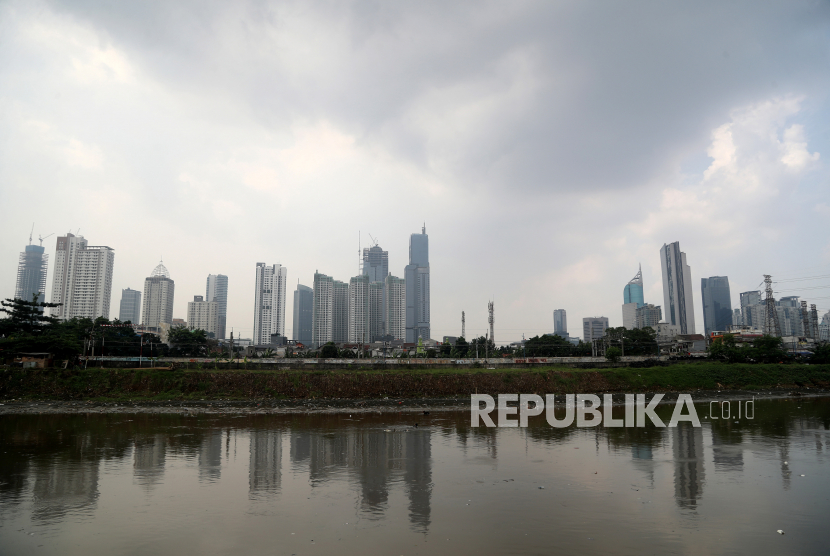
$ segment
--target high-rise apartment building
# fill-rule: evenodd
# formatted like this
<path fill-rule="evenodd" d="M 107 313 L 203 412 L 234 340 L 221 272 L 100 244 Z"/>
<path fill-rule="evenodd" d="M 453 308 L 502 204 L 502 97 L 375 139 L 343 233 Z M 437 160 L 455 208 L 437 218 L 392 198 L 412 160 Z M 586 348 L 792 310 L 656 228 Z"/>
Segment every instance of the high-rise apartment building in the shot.
<path fill-rule="evenodd" d="M 733 309 L 732 320 L 732 325 L 735 326 L 741 326 L 743 323 L 743 319 L 741 309 L 737 308 Z"/>
<path fill-rule="evenodd" d="M 120 301 L 119 314 L 119 320 L 122 322 L 129 322 L 136 325 L 140 324 L 141 298 L 141 291 L 128 288 L 122 290 L 122 296 Z"/>
<path fill-rule="evenodd" d="M 194 301 L 188 302 L 187 315 L 187 325 L 190 330 L 204 330 L 209 338 L 217 338 L 219 323 L 219 304 L 215 301 L 206 301 L 203 296 L 194 296 Z"/>
<path fill-rule="evenodd" d="M 313 289 L 312 326 L 312 344 L 315 348 L 321 346 L 328 342 L 333 341 L 333 311 L 334 289 L 333 284 L 334 280 L 329 276 L 316 272 L 314 273 Z M 295 301 L 297 296 L 295 292 Z"/>
<path fill-rule="evenodd" d="M 761 291 L 748 291 L 740 293 L 740 299 L 742 318 L 742 324 L 753 328 L 762 329 L 763 325 L 757 306 L 761 305 Z"/>
<path fill-rule="evenodd" d="M 409 254 L 409 265 L 405 266 L 406 302 L 406 335 L 405 342 L 410 343 L 417 343 L 419 338 L 426 340 L 430 338 L 430 277 L 428 237 L 423 226 L 421 234 L 414 234 L 410 235 Z"/>
<path fill-rule="evenodd" d="M 385 334 L 393 337 L 394 339 L 401 340 L 405 339 L 406 329 L 406 323 L 405 316 L 406 306 L 405 295 L 406 291 L 405 280 L 388 274 L 385 281 L 384 293 L 385 299 L 384 305 L 385 313 Z"/>
<path fill-rule="evenodd" d="M 109 318 L 110 304 L 114 258 L 114 250 L 106 246 L 89 246 L 87 240 L 82 236 L 77 236 L 69 233 L 65 236 L 58 237 L 57 241 L 52 290 L 50 302 L 62 304 L 52 309 L 52 316 L 64 320 L 76 317 L 94 319 L 101 316 Z"/>
<path fill-rule="evenodd" d="M 385 335 L 384 316 L 384 282 L 370 282 L 369 287 L 369 334 L 372 342 L 379 341 Z"/>
<path fill-rule="evenodd" d="M 554 327 L 554 334 L 561 335 L 560 333 L 567 335 L 567 324 L 566 309 L 556 309 L 553 311 Z"/>
<path fill-rule="evenodd" d="M 713 331 L 727 331 L 732 322 L 732 313 L 731 298 L 728 277 L 722 276 L 717 276 L 701 279 L 701 286 L 703 309 L 705 336 L 710 336 Z"/>
<path fill-rule="evenodd" d="M 682 334 L 695 334 L 695 325 L 691 274 L 690 268 L 687 262 L 685 253 L 680 250 L 679 241 L 663 246 L 660 251 L 663 283 L 664 303 L 666 310 L 666 322 L 679 326 Z"/>
<path fill-rule="evenodd" d="M 362 267 L 363 275 L 369 276 L 369 282 L 383 282 L 389 273 L 388 266 L 388 251 L 385 251 L 376 244 L 371 247 L 363 249 L 363 260 Z"/>
<path fill-rule="evenodd" d="M 333 280 L 332 327 L 332 341 L 336 343 L 345 343 L 349 341 L 349 284 L 338 280 Z"/>
<path fill-rule="evenodd" d="M 207 277 L 205 300 L 209 302 L 216 301 L 218 310 L 218 323 L 216 333 L 216 339 L 224 339 L 226 336 L 227 310 L 228 292 L 228 277 L 225 275 L 214 275 L 212 274 Z"/>
<path fill-rule="evenodd" d="M 293 309 L 293 339 L 308 346 L 312 343 L 313 339 L 314 290 L 304 285 L 298 284 L 294 292 Z"/>
<path fill-rule="evenodd" d="M 348 324 L 348 341 L 352 343 L 366 343 L 371 341 L 370 322 L 370 318 L 369 281 L 368 276 L 362 275 L 350 279 L 348 293 L 349 313 Z"/>
<path fill-rule="evenodd" d="M 279 264 L 269 266 L 259 261 L 256 265 L 255 310 L 253 332 L 253 343 L 263 345 L 271 344 L 271 334 L 285 335 L 285 311 L 287 268 Z"/>
<path fill-rule="evenodd" d="M 142 313 L 142 326 L 160 330 L 163 324 L 169 327 L 173 322 L 173 309 L 175 285 L 168 270 L 161 261 L 155 268 L 150 277 L 145 278 Z"/>
<path fill-rule="evenodd" d="M 608 328 L 609 321 L 607 317 L 591 317 L 589 318 L 583 318 L 583 340 L 585 343 L 589 343 L 594 340 L 605 336 L 605 332 Z"/>
<path fill-rule="evenodd" d="M 31 240 L 29 245 L 25 246 L 24 251 L 20 253 L 17 277 L 14 298 L 29 301 L 33 300 L 34 295 L 38 296 L 37 300 L 44 303 L 47 278 L 48 255 L 45 254 L 45 248 L 41 245 L 32 245 Z"/>
<path fill-rule="evenodd" d="M 656 331 L 657 325 L 662 319 L 662 311 L 660 306 L 656 306 L 652 304 L 644 304 L 643 306 L 636 309 L 636 318 L 635 327 L 639 329 L 650 327 Z"/>

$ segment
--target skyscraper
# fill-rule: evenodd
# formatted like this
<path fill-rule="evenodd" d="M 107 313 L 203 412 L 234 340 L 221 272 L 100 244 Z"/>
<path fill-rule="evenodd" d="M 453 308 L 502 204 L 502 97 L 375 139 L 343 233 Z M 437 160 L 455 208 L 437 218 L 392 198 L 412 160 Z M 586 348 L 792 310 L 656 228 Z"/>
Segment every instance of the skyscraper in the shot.
<path fill-rule="evenodd" d="M 555 309 L 553 313 L 554 325 L 554 334 L 559 335 L 567 335 L 567 324 L 566 309 Z"/>
<path fill-rule="evenodd" d="M 110 304 L 114 258 L 114 250 L 106 246 L 88 246 L 88 241 L 82 237 L 70 233 L 57 239 L 54 275 L 50 302 L 62 304 L 52 309 L 52 316 L 64 320 L 77 317 L 94 319 L 101 316 L 109 318 Z"/>
<path fill-rule="evenodd" d="M 636 317 L 635 328 L 640 329 L 650 327 L 656 331 L 657 325 L 662 319 L 662 311 L 660 306 L 655 306 L 652 304 L 644 304 L 643 306 L 636 309 Z"/>
<path fill-rule="evenodd" d="M 388 268 L 388 251 L 385 251 L 376 244 L 371 247 L 363 249 L 363 266 L 362 264 L 363 275 L 369 276 L 369 282 L 383 282 L 389 273 Z"/>
<path fill-rule="evenodd" d="M 643 287 L 642 272 L 640 267 L 637 274 L 624 288 L 624 301 L 622 306 L 623 324 L 625 328 L 630 330 L 638 327 L 637 324 L 637 309 L 641 308 L 644 304 Z"/>
<path fill-rule="evenodd" d="M 30 236 L 30 244 L 24 247 L 24 252 L 20 253 L 18 270 L 14 298 L 32 301 L 34 295 L 37 294 L 39 303 L 45 301 L 45 294 L 47 275 L 48 255 L 45 254 L 45 248 L 41 245 L 32 245 Z"/>
<path fill-rule="evenodd" d="M 390 335 L 395 339 L 401 340 L 405 339 L 406 328 L 405 323 L 405 311 L 406 307 L 405 294 L 406 290 L 405 283 L 403 279 L 388 275 L 385 282 L 384 293 L 385 299 L 384 303 L 385 315 L 385 334 Z"/>
<path fill-rule="evenodd" d="M 705 334 L 708 338 L 713 331 L 726 331 L 732 323 L 732 313 L 731 298 L 728 277 L 722 276 L 716 276 L 701 279 L 701 285 Z"/>
<path fill-rule="evenodd" d="M 379 341 L 385 335 L 384 328 L 384 292 L 385 282 L 371 282 L 369 285 L 369 336 L 372 342 Z"/>
<path fill-rule="evenodd" d="M 695 333 L 694 311 L 692 289 L 691 272 L 686 259 L 686 254 L 680 251 L 679 241 L 663 246 L 660 251 L 663 283 L 664 303 L 666 310 L 665 318 L 668 323 L 679 326 L 682 334 L 691 334 Z"/>
<path fill-rule="evenodd" d="M 409 256 L 409 265 L 405 266 L 406 302 L 406 335 L 405 342 L 410 343 L 417 343 L 419 338 L 426 340 L 430 338 L 430 272 L 428 252 L 428 236 L 423 226 L 421 234 L 414 234 L 410 235 Z"/>
<path fill-rule="evenodd" d="M 173 318 L 173 309 L 175 285 L 168 270 L 161 261 L 155 268 L 150 276 L 145 279 L 142 313 L 142 325 L 160 330 L 161 324 L 172 324 Z"/>
<path fill-rule="evenodd" d="M 583 340 L 585 343 L 589 343 L 593 340 L 603 337 L 608 327 L 609 321 L 607 317 L 593 317 L 589 318 L 583 318 Z"/>
<path fill-rule="evenodd" d="M 187 317 L 187 325 L 190 330 L 204 330 L 209 338 L 216 338 L 219 324 L 218 312 L 218 302 L 214 301 L 206 301 L 203 296 L 194 296 L 193 302 L 188 302 Z"/>
<path fill-rule="evenodd" d="M 298 284 L 294 292 L 293 313 L 293 339 L 305 345 L 311 345 L 313 338 L 313 330 L 314 290 L 304 285 Z"/>
<path fill-rule="evenodd" d="M 255 305 L 253 335 L 253 343 L 262 345 L 271 344 L 271 334 L 285 335 L 285 311 L 287 268 L 279 264 L 269 266 L 259 261 L 256 265 Z"/>
<path fill-rule="evenodd" d="M 128 288 L 122 290 L 122 296 L 119 309 L 119 320 L 122 322 L 129 322 L 133 324 L 140 324 L 141 296 L 141 292 L 139 291 Z"/>
<path fill-rule="evenodd" d="M 338 280 L 333 280 L 332 287 L 333 294 L 332 311 L 332 334 L 331 341 L 338 343 L 344 343 L 349 341 L 349 284 Z"/>
<path fill-rule="evenodd" d="M 333 341 L 333 278 L 315 271 L 313 286 L 312 331 L 312 343 L 314 347 L 318 347 L 328 342 Z M 295 305 L 296 303 L 296 293 L 295 295 Z"/>
<path fill-rule="evenodd" d="M 749 326 L 761 330 L 764 324 L 761 315 L 761 295 L 760 291 L 748 291 L 740 293 L 740 299 L 742 318 L 742 325 Z"/>
<path fill-rule="evenodd" d="M 216 332 L 216 339 L 224 339 L 226 334 L 227 309 L 228 289 L 228 277 L 225 275 L 211 275 L 207 276 L 205 301 L 210 302 L 217 302 L 218 318 L 218 322 Z"/>
<path fill-rule="evenodd" d="M 362 275 L 350 279 L 348 291 L 348 341 L 352 343 L 363 343 L 371 341 L 370 325 L 369 282 L 368 276 Z"/>

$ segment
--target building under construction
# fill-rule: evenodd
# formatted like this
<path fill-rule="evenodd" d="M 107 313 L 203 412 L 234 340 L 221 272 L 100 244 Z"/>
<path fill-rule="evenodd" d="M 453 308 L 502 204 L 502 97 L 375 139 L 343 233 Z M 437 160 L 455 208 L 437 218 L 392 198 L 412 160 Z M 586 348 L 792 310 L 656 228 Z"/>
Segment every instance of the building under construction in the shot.
<path fill-rule="evenodd" d="M 47 277 L 48 255 L 45 254 L 45 248 L 41 245 L 32 245 L 30 236 L 30 242 L 20 254 L 16 285 L 14 297 L 30 301 L 32 300 L 34 295 L 38 294 L 38 301 L 42 302 L 45 301 L 45 290 Z"/>

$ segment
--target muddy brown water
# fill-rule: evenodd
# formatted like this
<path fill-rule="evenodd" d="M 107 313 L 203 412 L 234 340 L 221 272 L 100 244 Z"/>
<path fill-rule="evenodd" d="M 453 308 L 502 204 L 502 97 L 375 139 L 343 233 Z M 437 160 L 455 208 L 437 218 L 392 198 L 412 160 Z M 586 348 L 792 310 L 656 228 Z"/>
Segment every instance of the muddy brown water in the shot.
<path fill-rule="evenodd" d="M 469 410 L 355 412 L 209 413 L 194 411 L 164 413 L 120 411 L 0 415 L 0 555 L 104 555 L 131 554 L 187 555 L 334 554 L 343 556 L 433 554 L 829 554 L 827 519 L 830 511 L 830 397 L 757 399 L 754 420 L 730 418 L 709 419 L 710 404 L 697 404 L 701 428 L 682 423 L 677 428 L 551 428 L 542 417 L 531 418 L 529 428 L 471 428 Z M 671 406 L 658 410 L 667 421 Z"/>

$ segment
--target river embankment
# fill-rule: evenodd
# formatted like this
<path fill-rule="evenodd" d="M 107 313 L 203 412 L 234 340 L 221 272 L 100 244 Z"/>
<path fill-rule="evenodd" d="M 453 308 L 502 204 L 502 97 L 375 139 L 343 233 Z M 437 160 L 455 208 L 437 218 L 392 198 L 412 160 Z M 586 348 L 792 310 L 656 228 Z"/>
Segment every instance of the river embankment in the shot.
<path fill-rule="evenodd" d="M 452 369 L 338 370 L 256 370 L 112 369 L 0 369 L 0 402 L 33 400 L 76 401 L 187 401 L 217 400 L 230 401 L 293 400 L 334 405 L 370 400 L 382 401 L 387 400 L 462 400 L 475 393 L 491 395 L 521 393 L 552 394 L 581 393 L 635 393 L 768 390 L 813 392 L 830 389 L 830 365 L 784 364 L 734 364 L 698 362 L 659 367 L 581 370 L 569 368 L 503 369 Z"/>

